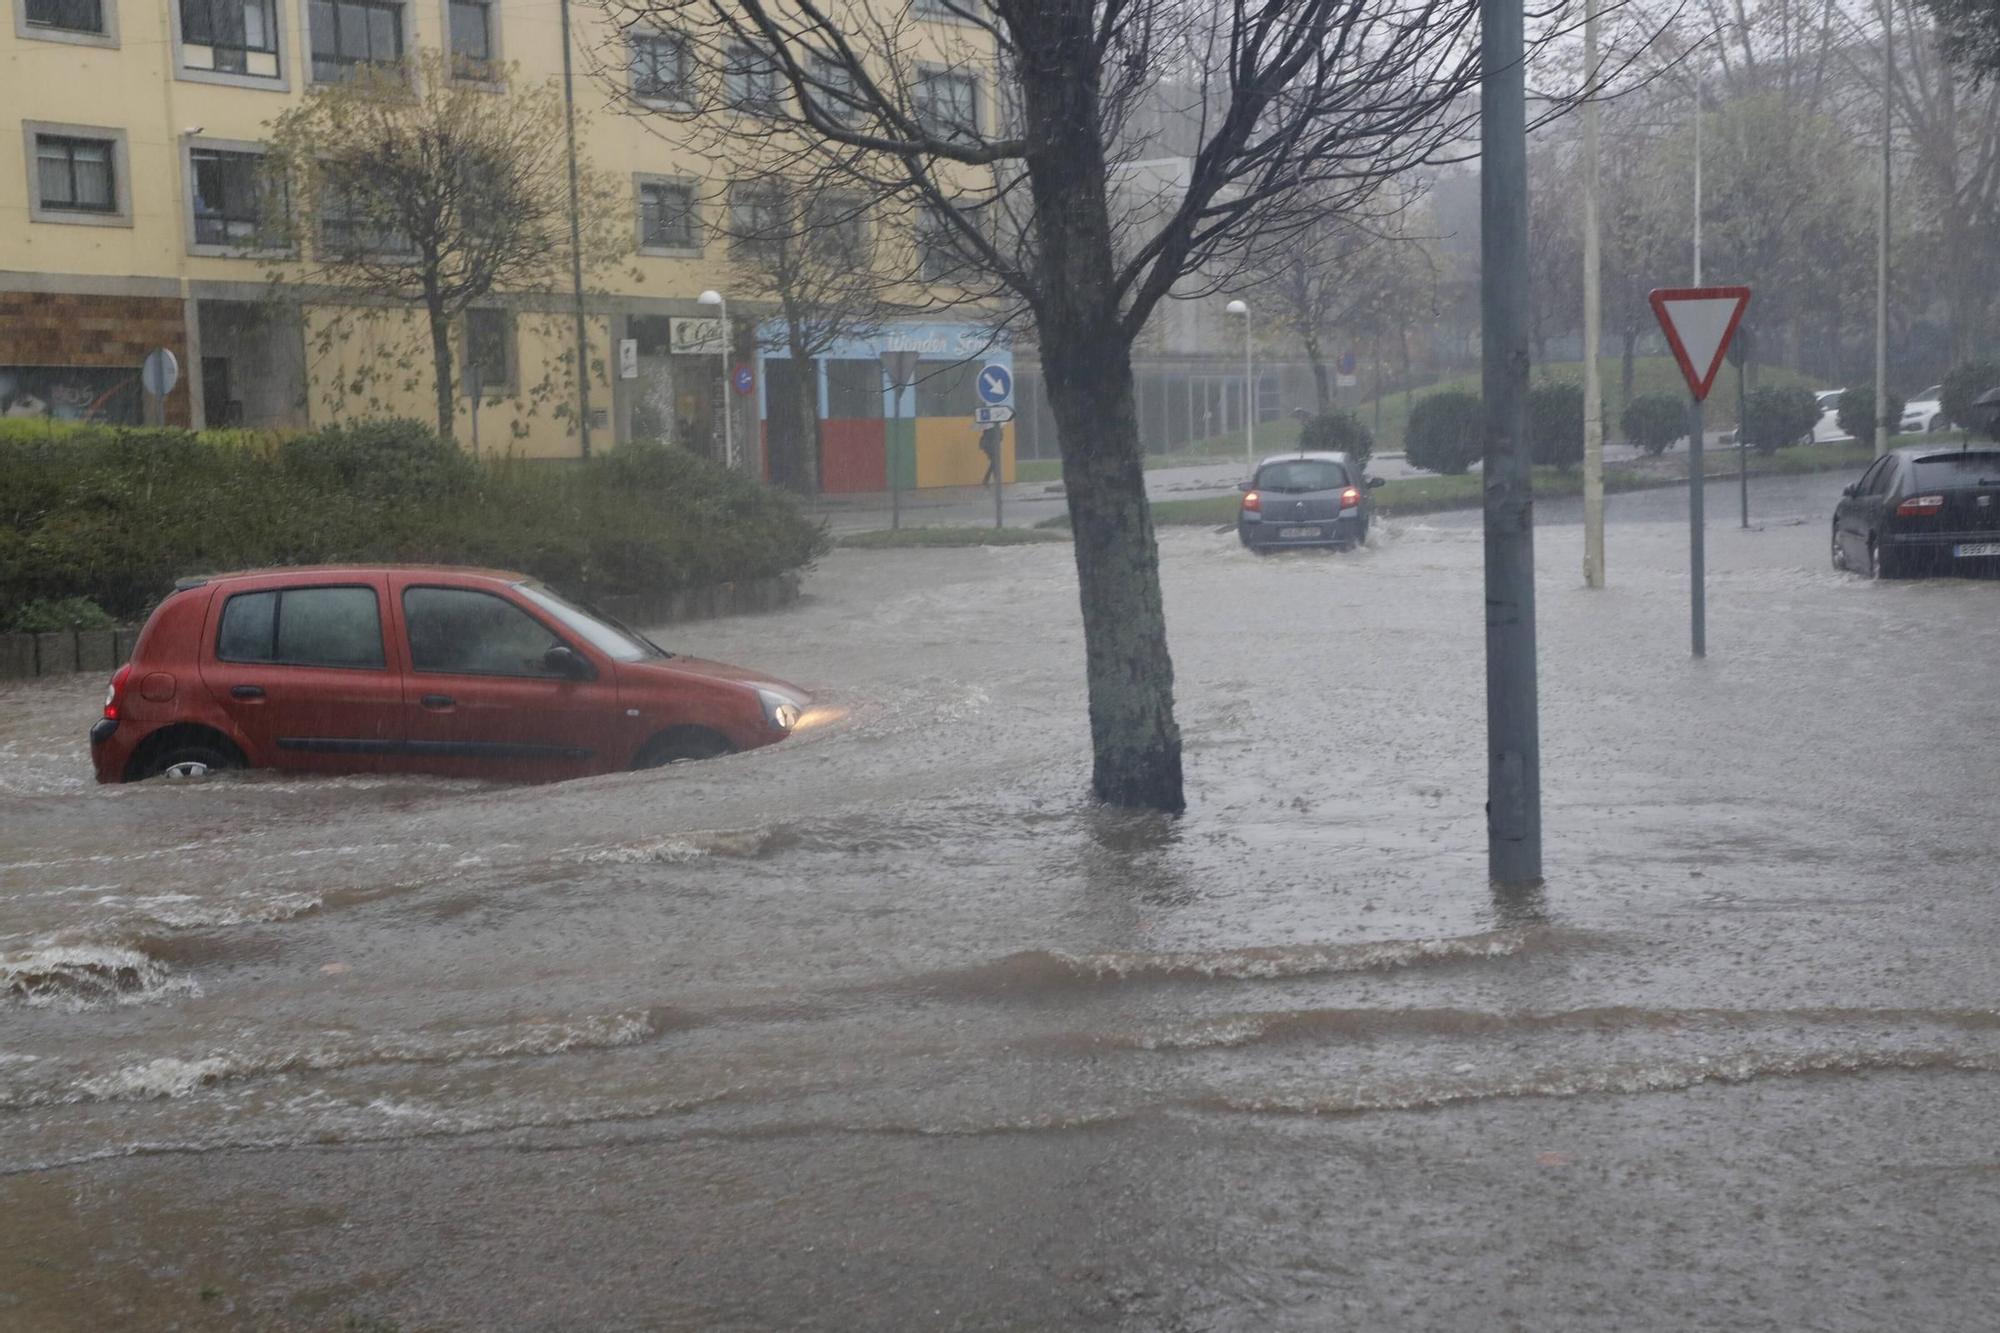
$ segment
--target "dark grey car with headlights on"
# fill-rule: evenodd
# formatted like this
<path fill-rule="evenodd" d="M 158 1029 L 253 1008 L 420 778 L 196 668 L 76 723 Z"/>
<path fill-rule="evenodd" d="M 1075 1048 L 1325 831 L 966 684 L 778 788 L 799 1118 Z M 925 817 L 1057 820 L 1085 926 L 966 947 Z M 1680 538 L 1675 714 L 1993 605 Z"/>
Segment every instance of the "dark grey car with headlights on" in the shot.
<path fill-rule="evenodd" d="M 1269 457 L 1259 464 L 1251 479 L 1239 485 L 1244 493 L 1238 519 L 1238 536 L 1245 546 L 1258 553 L 1280 548 L 1327 547 L 1348 550 L 1365 542 L 1373 506 L 1371 490 L 1383 484 L 1380 478 L 1365 478 L 1361 468 L 1346 453 L 1314 452 Z"/>

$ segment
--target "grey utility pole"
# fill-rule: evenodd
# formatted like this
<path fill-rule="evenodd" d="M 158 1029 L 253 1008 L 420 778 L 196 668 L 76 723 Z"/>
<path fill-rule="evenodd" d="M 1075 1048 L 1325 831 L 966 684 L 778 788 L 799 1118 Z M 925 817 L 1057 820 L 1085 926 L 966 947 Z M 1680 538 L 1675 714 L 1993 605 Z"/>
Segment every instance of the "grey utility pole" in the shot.
<path fill-rule="evenodd" d="M 1490 878 L 1497 884 L 1526 885 L 1542 879 L 1532 481 L 1524 418 L 1529 377 L 1528 199 L 1523 50 L 1524 0 L 1481 0 L 1482 32 L 1481 132 L 1482 384 L 1485 420 L 1484 517 L 1488 743 L 1488 834 Z"/>
<path fill-rule="evenodd" d="M 1601 333 L 1599 181 L 1600 158 L 1600 108 L 1595 94 L 1598 75 L 1598 14 L 1596 0 L 1585 0 L 1584 51 L 1586 104 L 1583 109 L 1584 154 L 1584 449 L 1583 472 L 1585 545 L 1584 572 L 1586 587 L 1601 588 L 1605 586 L 1603 459 L 1604 427 L 1599 360 Z"/>
<path fill-rule="evenodd" d="M 1892 22 L 1893 7 L 1885 6 L 1883 11 L 1884 25 L 1880 191 L 1878 202 L 1877 293 L 1874 382 L 1876 424 L 1874 453 L 1879 456 L 1886 452 L 1894 430 L 1900 423 L 1892 418 L 1887 390 L 1888 291 L 1890 266 L 1891 141 L 1893 126 L 1893 91 L 1894 67 Z"/>
<path fill-rule="evenodd" d="M 567 139 L 570 229 L 579 402 L 580 454 L 587 460 L 591 455 L 590 363 L 585 308 L 579 213 L 579 177 L 576 140 L 569 0 L 560 0 L 559 8 L 563 61 L 563 81 Z"/>

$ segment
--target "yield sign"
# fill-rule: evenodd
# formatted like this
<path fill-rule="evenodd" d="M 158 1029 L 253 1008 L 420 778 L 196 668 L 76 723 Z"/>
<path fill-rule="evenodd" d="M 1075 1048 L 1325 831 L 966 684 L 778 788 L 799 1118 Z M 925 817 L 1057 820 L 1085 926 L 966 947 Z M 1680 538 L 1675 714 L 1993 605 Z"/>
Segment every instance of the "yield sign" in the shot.
<path fill-rule="evenodd" d="M 1705 400 L 1752 295 L 1748 286 L 1656 289 L 1648 297 L 1696 402 Z"/>

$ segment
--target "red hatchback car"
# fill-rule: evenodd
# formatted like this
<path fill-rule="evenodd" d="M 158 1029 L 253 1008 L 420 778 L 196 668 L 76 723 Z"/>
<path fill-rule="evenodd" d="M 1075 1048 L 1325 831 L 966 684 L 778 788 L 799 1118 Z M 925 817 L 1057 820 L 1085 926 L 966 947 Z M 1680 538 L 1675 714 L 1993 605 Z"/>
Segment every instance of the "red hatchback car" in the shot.
<path fill-rule="evenodd" d="M 515 780 L 563 779 L 713 756 L 779 742 L 796 726 L 808 697 L 795 687 L 743 669 L 672 654 L 612 620 L 578 607 L 522 575 L 449 567 L 331 567 L 272 570 L 183 580 L 149 617 L 129 662 L 114 675 L 102 719 L 90 731 L 96 777 L 103 784 L 248 766 L 326 772 L 414 772 Z"/>

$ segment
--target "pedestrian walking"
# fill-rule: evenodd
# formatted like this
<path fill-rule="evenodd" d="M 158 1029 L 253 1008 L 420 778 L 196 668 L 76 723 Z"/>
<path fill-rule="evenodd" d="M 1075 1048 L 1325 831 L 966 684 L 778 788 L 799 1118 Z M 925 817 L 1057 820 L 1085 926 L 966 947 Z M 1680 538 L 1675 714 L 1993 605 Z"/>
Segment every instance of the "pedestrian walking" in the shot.
<path fill-rule="evenodd" d="M 996 483 L 1000 474 L 1000 462 L 1004 436 L 1002 427 L 997 424 L 989 424 L 982 430 L 979 437 L 978 446 L 987 459 L 987 471 L 980 484 Z"/>

